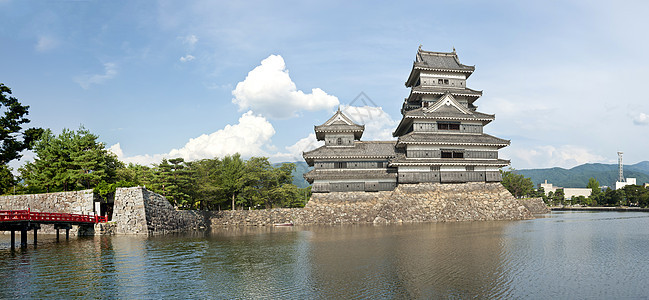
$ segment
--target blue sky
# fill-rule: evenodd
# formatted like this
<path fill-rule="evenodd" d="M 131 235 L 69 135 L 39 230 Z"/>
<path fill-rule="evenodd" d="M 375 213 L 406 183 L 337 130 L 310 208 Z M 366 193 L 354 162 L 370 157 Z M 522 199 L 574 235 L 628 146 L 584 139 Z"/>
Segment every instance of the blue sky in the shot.
<path fill-rule="evenodd" d="M 644 92 L 649 66 L 649 43 L 646 39 L 648 3 L 639 1 L 432 1 L 393 3 L 350 1 L 241 2 L 191 1 L 30 1 L 0 0 L 1 79 L 24 104 L 30 105 L 31 125 L 60 131 L 85 125 L 126 162 L 155 163 L 163 157 L 182 156 L 189 160 L 241 152 L 244 156 L 263 155 L 274 161 L 301 160 L 300 152 L 315 145 L 312 126 L 325 122 L 339 105 L 368 128 L 363 139 L 387 139 L 401 117 L 399 110 L 409 91 L 404 85 L 418 46 L 430 51 L 451 51 L 454 46 L 463 64 L 476 65 L 476 72 L 469 78 L 468 87 L 485 91 L 477 103 L 479 111 L 496 114 L 496 120 L 484 128 L 487 133 L 513 141 L 511 146 L 500 151 L 516 168 L 569 167 L 588 162 L 616 162 L 616 151 L 624 151 L 626 164 L 648 160 L 649 102 Z M 362 92 L 372 101 L 350 103 Z"/>

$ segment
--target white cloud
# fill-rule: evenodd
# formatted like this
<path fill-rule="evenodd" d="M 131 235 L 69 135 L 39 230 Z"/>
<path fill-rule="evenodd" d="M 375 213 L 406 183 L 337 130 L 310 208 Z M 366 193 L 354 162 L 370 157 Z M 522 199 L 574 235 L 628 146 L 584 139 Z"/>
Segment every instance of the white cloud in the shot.
<path fill-rule="evenodd" d="M 649 115 L 644 113 L 640 113 L 633 117 L 633 123 L 636 125 L 649 125 Z"/>
<path fill-rule="evenodd" d="M 287 162 L 304 161 L 302 154 L 304 152 L 309 151 L 324 145 L 324 141 L 317 141 L 315 133 L 311 133 L 306 137 L 299 140 L 294 144 L 290 146 L 285 147 L 287 152 L 273 154 L 270 158 L 273 162 Z"/>
<path fill-rule="evenodd" d="M 349 117 L 357 124 L 365 125 L 365 129 L 362 140 L 390 140 L 395 139 L 392 135 L 392 133 L 396 128 L 399 122 L 391 118 L 381 107 L 363 106 L 355 106 L 343 105 L 341 108 L 342 112 Z"/>
<path fill-rule="evenodd" d="M 104 74 L 85 75 L 76 77 L 75 80 L 83 89 L 87 89 L 93 84 L 101 84 L 110 79 L 114 78 L 117 74 L 117 67 L 115 63 L 104 63 Z"/>
<path fill-rule="evenodd" d="M 142 155 L 129 157 L 125 157 L 119 143 L 112 146 L 108 149 L 114 153 L 123 161 L 129 163 L 148 164 L 159 163 L 162 158 L 172 158 L 181 157 L 188 161 L 218 157 L 239 153 L 244 157 L 259 156 L 268 156 L 263 147 L 270 142 L 271 138 L 275 133 L 273 126 L 265 118 L 260 115 L 254 115 L 252 111 L 248 111 L 239 118 L 238 124 L 225 126 L 224 128 L 210 134 L 204 134 L 198 137 L 190 139 L 182 148 L 172 150 L 166 154 Z"/>
<path fill-rule="evenodd" d="M 109 147 L 107 150 L 113 153 L 118 157 L 123 157 L 124 155 L 122 150 L 121 147 L 120 142 Z"/>
<path fill-rule="evenodd" d="M 36 158 L 36 154 L 33 151 L 29 150 L 25 150 L 20 154 L 22 155 L 20 159 L 9 161 L 8 166 L 12 169 L 12 173 L 15 177 L 19 175 L 18 169 L 26 164 L 26 163 L 31 162 Z"/>
<path fill-rule="evenodd" d="M 523 169 L 532 168 L 543 168 L 556 167 L 571 168 L 585 163 L 606 162 L 606 158 L 596 154 L 585 148 L 572 145 L 564 145 L 556 147 L 548 145 L 546 146 L 537 146 L 530 148 L 524 148 L 508 147 L 500 151 L 502 156 L 506 157 L 510 157 L 513 166 Z"/>
<path fill-rule="evenodd" d="M 191 47 L 192 47 L 198 42 L 198 38 L 195 35 L 191 34 L 193 35 L 189 35 L 183 38 L 183 42 Z"/>
<path fill-rule="evenodd" d="M 189 54 L 187 54 L 187 55 L 180 58 L 181 63 L 182 62 L 186 62 L 194 60 L 196 58 L 193 55 Z"/>
<path fill-rule="evenodd" d="M 119 160 L 127 164 L 130 163 L 138 164 L 147 166 L 153 164 L 160 163 L 163 158 L 168 158 L 169 156 L 165 154 L 161 154 L 147 155 L 149 154 L 142 155 L 130 156 L 126 157 L 121 147 L 120 142 L 109 147 L 108 150 L 112 152 L 117 156 Z"/>
<path fill-rule="evenodd" d="M 36 50 L 40 52 L 45 52 L 53 49 L 59 46 L 59 44 L 60 44 L 58 40 L 50 36 L 40 36 L 35 47 Z"/>
<path fill-rule="evenodd" d="M 232 93 L 234 97 L 232 102 L 238 105 L 240 110 L 251 109 L 255 111 L 271 118 L 285 119 L 295 116 L 301 110 L 315 111 L 325 109 L 331 109 L 340 103 L 337 97 L 329 95 L 319 88 L 313 88 L 310 94 L 297 89 L 295 84 L 290 77 L 283 58 L 279 55 L 271 55 L 262 61 L 260 65 L 250 71 L 244 81 L 238 83 Z"/>

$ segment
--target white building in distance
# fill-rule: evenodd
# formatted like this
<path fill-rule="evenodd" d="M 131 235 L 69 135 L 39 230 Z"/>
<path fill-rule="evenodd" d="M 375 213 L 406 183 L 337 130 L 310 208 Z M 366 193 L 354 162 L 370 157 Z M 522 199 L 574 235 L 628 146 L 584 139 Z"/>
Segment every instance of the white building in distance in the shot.
<path fill-rule="evenodd" d="M 545 182 L 538 185 L 539 188 L 543 188 L 546 196 L 548 196 L 550 192 L 556 193 L 556 190 L 563 189 L 565 199 L 571 199 L 574 197 L 581 196 L 588 197 L 592 194 L 592 190 L 589 188 L 565 188 L 553 186 L 553 183 L 548 183 L 546 179 Z"/>
<path fill-rule="evenodd" d="M 626 181 L 617 181 L 615 187 L 616 190 L 623 188 L 624 186 L 631 185 L 636 185 L 636 178 L 626 178 Z"/>

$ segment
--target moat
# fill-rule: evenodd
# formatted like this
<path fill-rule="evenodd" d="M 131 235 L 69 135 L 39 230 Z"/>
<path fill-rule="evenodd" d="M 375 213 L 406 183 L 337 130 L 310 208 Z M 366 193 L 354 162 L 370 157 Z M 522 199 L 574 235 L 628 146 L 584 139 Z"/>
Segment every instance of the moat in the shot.
<path fill-rule="evenodd" d="M 299 226 L 278 228 L 270 227 L 255 227 L 220 229 L 208 233 L 153 236 L 106 236 L 76 237 L 56 243 L 54 235 L 40 235 L 37 249 L 30 244 L 27 249 L 9 250 L 9 235 L 0 235 L 0 298 L 280 298 L 285 299 L 380 298 L 598 298 L 636 298 L 649 296 L 649 287 L 643 283 L 649 275 L 649 263 L 645 253 L 649 246 L 649 212 L 554 212 L 543 218 L 520 221 L 498 221 L 388 225 Z"/>

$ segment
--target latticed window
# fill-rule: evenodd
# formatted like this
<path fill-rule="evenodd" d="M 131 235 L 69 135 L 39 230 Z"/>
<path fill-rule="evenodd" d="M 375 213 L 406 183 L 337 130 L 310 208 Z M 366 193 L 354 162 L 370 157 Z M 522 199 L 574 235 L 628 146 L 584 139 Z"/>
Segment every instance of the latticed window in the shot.
<path fill-rule="evenodd" d="M 345 162 L 335 162 L 334 165 L 335 168 L 347 168 L 347 163 Z"/>
<path fill-rule="evenodd" d="M 337 138 L 337 145 L 342 145 L 342 138 Z"/>
<path fill-rule="evenodd" d="M 454 122 L 439 122 L 437 123 L 438 127 L 438 130 L 460 130 L 460 123 Z"/>
<path fill-rule="evenodd" d="M 464 152 L 461 150 L 442 150 L 441 153 L 441 157 L 444 158 L 464 158 Z"/>

